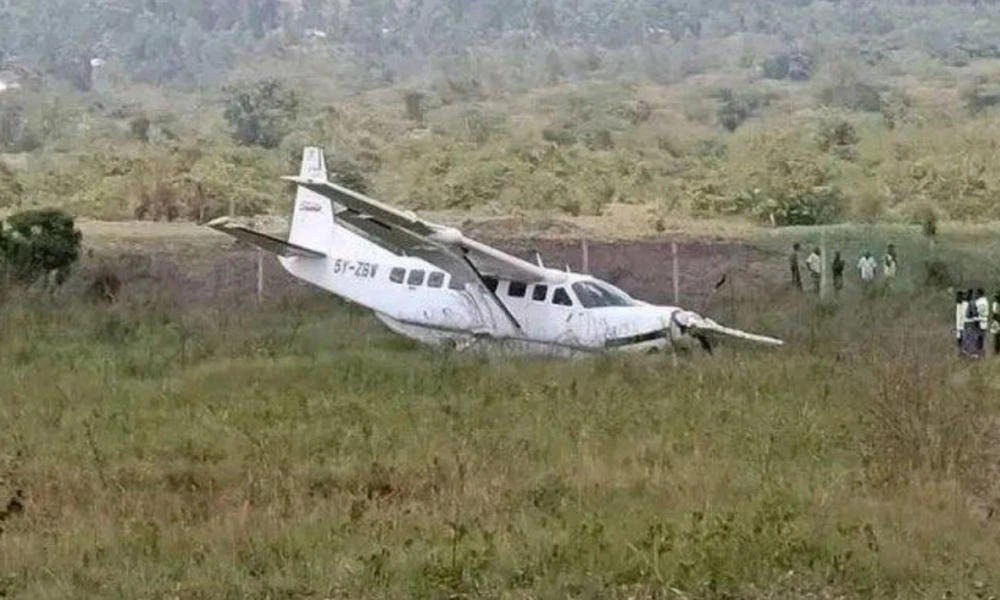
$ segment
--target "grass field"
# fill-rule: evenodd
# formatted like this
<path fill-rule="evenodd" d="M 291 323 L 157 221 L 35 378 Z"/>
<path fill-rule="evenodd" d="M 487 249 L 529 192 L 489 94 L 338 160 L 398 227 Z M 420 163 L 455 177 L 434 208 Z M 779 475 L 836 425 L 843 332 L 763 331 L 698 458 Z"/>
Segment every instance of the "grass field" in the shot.
<path fill-rule="evenodd" d="M 864 300 L 852 291 L 832 307 L 774 286 L 735 301 L 736 320 L 784 337 L 789 347 L 775 351 L 725 344 L 714 359 L 598 358 L 578 361 L 500 360 L 432 353 L 390 336 L 369 317 L 323 297 L 276 301 L 259 308 L 196 308 L 137 300 L 106 308 L 65 297 L 43 301 L 19 294 L 9 296 L 0 315 L 0 427 L 0 493 L 24 492 L 23 511 L 4 513 L 0 543 L 0 592 L 7 597 L 48 598 L 991 598 L 1000 584 L 1000 546 L 992 513 L 1000 494 L 997 484 L 997 362 L 958 362 L 950 335 L 951 301 L 946 291 L 915 293 L 915 276 L 894 292 Z M 980 238 L 943 236 L 942 252 L 986 251 L 987 233 Z M 895 239 L 912 257 L 921 242 L 905 231 L 878 230 L 878 240 Z M 860 248 L 860 229 L 829 232 L 827 241 Z M 775 249 L 816 232 L 798 230 L 758 242 Z"/>

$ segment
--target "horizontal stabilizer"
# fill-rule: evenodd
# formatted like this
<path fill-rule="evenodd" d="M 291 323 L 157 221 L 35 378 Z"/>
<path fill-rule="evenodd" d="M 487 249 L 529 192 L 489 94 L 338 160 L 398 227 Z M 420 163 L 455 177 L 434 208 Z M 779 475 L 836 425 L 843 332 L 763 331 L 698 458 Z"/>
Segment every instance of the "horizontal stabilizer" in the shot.
<path fill-rule="evenodd" d="M 275 237 L 240 226 L 227 224 L 229 219 L 224 217 L 208 222 L 207 226 L 261 249 L 280 256 L 291 257 L 314 258 L 319 259 L 326 258 L 326 254 L 318 251 L 284 241 Z"/>

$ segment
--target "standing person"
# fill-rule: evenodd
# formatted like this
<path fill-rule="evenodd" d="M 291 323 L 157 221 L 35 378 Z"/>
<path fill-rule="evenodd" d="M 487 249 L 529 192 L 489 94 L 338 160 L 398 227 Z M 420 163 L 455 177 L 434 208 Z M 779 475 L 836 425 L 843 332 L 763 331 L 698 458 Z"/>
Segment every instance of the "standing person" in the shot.
<path fill-rule="evenodd" d="M 795 288 L 799 290 L 802 290 L 802 285 L 800 273 L 799 256 L 800 244 L 796 242 L 793 245 L 793 249 L 789 256 L 789 265 L 791 273 L 792 283 Z"/>
<path fill-rule="evenodd" d="M 990 310 L 990 303 L 985 294 L 985 292 L 982 288 L 978 288 L 976 292 L 977 296 L 975 302 L 976 305 L 979 329 L 977 340 L 977 347 L 980 355 L 984 354 L 985 350 L 985 342 L 989 330 Z"/>
<path fill-rule="evenodd" d="M 821 277 L 823 267 L 823 263 L 820 248 L 816 247 L 806 260 L 806 264 L 809 271 L 815 293 L 819 294 L 820 291 Z"/>
<path fill-rule="evenodd" d="M 845 263 L 841 256 L 840 252 L 836 250 L 832 264 L 832 272 L 834 288 L 838 292 L 843 288 L 843 274 Z"/>
<path fill-rule="evenodd" d="M 968 304 L 965 292 L 959 289 L 956 294 L 955 328 L 955 332 L 959 353 L 961 355 L 963 347 L 964 323 Z"/>
<path fill-rule="evenodd" d="M 887 248 L 886 254 L 883 258 L 883 269 L 887 282 L 891 284 L 894 280 L 896 275 L 898 262 L 894 244 L 890 243 Z"/>
<path fill-rule="evenodd" d="M 1000 354 L 1000 292 L 995 293 L 991 307 L 991 317 L 990 332 L 993 336 L 993 351 L 995 356 Z"/>
<path fill-rule="evenodd" d="M 963 325 L 962 348 L 962 353 L 966 356 L 978 358 L 980 345 L 979 342 L 980 327 L 978 310 L 973 290 L 969 289 L 966 293 L 965 310 Z"/>
<path fill-rule="evenodd" d="M 876 262 L 869 251 L 865 250 L 857 265 L 857 266 L 862 284 L 865 290 L 868 291 L 872 282 L 874 281 L 875 273 L 877 266 Z"/>

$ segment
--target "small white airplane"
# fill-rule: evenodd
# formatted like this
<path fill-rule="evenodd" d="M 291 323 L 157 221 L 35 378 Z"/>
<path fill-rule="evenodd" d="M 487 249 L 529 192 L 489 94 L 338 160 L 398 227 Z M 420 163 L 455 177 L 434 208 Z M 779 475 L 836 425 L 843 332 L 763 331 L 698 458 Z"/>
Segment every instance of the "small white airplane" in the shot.
<path fill-rule="evenodd" d="M 308 146 L 304 151 L 299 176 L 282 178 L 298 185 L 287 242 L 233 223 L 225 216 L 206 225 L 276 255 L 283 268 L 293 276 L 370 310 L 392 331 L 423 343 L 460 349 L 484 347 L 525 354 L 570 355 L 611 351 L 650 351 L 691 348 L 695 340 L 711 354 L 708 334 L 721 334 L 776 346 L 784 344 L 781 340 L 728 328 L 693 312 L 672 306 L 656 306 L 633 298 L 615 286 L 588 275 L 545 267 L 539 257 L 536 265 L 464 236 L 460 231 L 423 220 L 411 212 L 398 210 L 329 181 L 322 149 Z"/>

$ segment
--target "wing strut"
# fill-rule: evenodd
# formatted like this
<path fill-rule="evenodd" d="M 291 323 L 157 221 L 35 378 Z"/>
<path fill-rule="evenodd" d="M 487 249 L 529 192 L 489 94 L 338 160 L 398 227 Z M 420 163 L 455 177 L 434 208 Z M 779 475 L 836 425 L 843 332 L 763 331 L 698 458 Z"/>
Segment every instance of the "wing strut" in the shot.
<path fill-rule="evenodd" d="M 519 331 L 524 331 L 518 321 L 506 306 L 500 299 L 493 290 L 492 290 L 486 285 L 481 273 L 463 252 L 462 257 L 465 262 L 476 275 L 479 281 L 483 286 L 493 297 L 508 318 Z"/>

